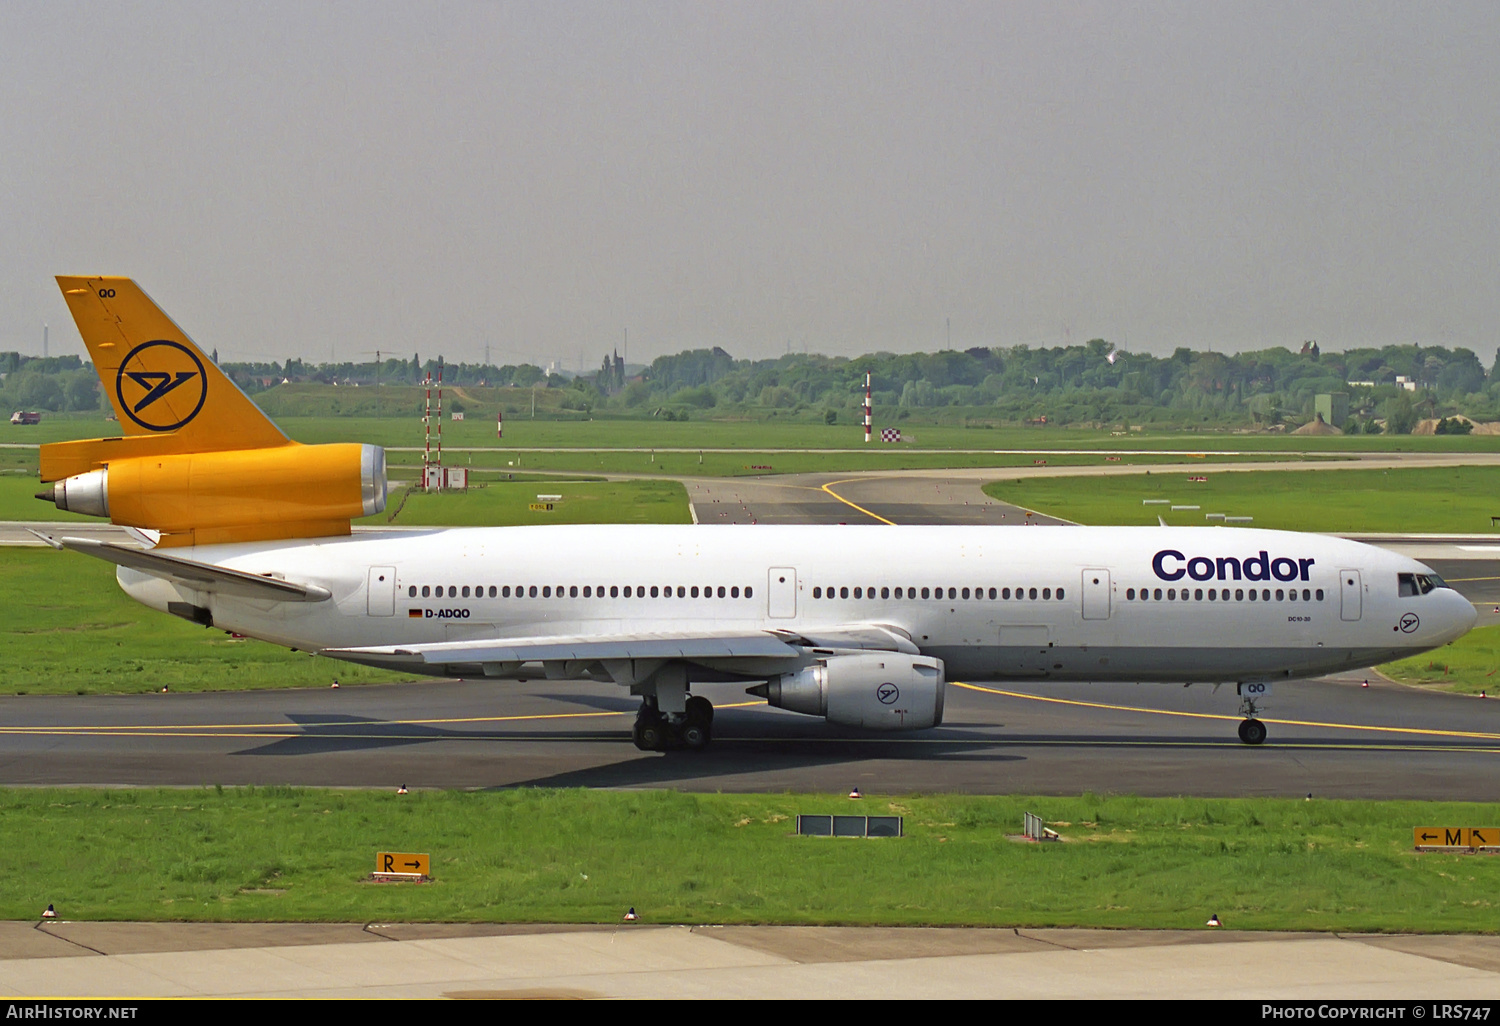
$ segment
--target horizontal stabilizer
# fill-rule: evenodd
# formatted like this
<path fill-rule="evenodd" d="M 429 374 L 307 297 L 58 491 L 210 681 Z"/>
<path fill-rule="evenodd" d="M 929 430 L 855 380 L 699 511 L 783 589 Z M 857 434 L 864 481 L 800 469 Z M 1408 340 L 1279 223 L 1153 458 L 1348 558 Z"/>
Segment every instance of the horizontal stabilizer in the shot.
<path fill-rule="evenodd" d="M 634 635 L 572 637 L 568 636 L 473 640 L 427 644 L 322 650 L 326 656 L 408 657 L 426 664 L 469 663 L 516 663 L 553 661 L 672 659 L 793 658 L 801 654 L 797 649 L 772 635 L 758 632 L 745 634 L 667 634 L 645 633 Z"/>
<path fill-rule="evenodd" d="M 263 600 L 293 602 L 320 602 L 332 597 L 328 590 L 315 585 L 296 583 L 172 556 L 156 551 L 148 551 L 95 540 L 78 538 L 60 538 L 57 543 L 62 547 L 183 585 L 197 591 Z"/>

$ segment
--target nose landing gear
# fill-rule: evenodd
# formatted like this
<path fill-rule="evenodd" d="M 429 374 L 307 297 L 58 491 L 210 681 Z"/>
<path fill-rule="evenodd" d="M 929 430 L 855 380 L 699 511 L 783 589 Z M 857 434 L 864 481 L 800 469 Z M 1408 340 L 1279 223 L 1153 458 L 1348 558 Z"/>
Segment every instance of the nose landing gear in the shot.
<path fill-rule="evenodd" d="M 1237 686 L 1237 693 L 1241 696 L 1240 714 L 1246 717 L 1239 726 L 1238 735 L 1242 743 L 1253 746 L 1262 744 L 1267 736 L 1267 728 L 1257 717 L 1270 691 L 1270 683 L 1260 682 L 1239 682 Z"/>
<path fill-rule="evenodd" d="M 633 739 L 636 746 L 643 751 L 665 751 L 679 749 L 697 751 L 706 748 L 712 739 L 713 707 L 709 701 L 699 696 L 687 698 L 685 712 L 678 714 L 662 713 L 654 697 L 648 696 L 643 699 L 633 730 Z"/>

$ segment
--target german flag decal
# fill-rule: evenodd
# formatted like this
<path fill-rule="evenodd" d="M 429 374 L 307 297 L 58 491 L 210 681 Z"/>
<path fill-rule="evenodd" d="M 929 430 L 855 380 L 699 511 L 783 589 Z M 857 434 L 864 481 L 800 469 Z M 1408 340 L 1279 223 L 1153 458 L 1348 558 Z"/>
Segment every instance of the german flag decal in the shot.
<path fill-rule="evenodd" d="M 423 610 L 416 608 L 410 608 L 408 611 L 408 618 L 423 618 Z"/>

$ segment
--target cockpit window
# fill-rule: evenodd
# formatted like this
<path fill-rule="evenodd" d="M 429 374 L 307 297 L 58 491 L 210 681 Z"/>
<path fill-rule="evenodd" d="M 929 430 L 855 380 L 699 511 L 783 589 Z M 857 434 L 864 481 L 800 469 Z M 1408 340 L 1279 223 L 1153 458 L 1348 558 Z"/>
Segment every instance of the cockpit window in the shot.
<path fill-rule="evenodd" d="M 1436 588 L 1447 588 L 1448 586 L 1441 578 L 1434 574 L 1424 574 L 1398 573 L 1398 596 L 1403 597 L 1413 597 L 1427 594 Z"/>

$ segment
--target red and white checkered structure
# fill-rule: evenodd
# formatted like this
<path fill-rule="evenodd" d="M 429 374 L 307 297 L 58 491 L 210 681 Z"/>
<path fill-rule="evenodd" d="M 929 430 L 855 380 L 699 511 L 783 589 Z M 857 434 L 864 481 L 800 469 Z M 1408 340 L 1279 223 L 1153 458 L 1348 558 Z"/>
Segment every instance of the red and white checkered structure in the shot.
<path fill-rule="evenodd" d="M 902 438 L 900 429 L 890 428 L 884 428 L 881 432 L 881 441 L 889 443 L 892 442 L 900 442 Z"/>

